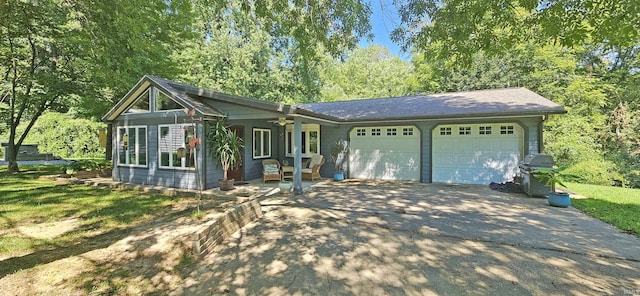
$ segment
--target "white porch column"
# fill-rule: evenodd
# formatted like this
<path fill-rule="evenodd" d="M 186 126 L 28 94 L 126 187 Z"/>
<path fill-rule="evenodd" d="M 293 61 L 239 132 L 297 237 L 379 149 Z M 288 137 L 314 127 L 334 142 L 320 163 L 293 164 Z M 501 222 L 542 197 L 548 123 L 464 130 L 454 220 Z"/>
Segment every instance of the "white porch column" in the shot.
<path fill-rule="evenodd" d="M 294 117 L 294 124 L 293 137 L 294 143 L 293 147 L 294 161 L 294 184 L 293 191 L 294 195 L 299 195 L 303 193 L 302 186 L 302 171 L 301 173 L 302 165 L 302 148 L 301 150 L 302 142 L 302 119 L 299 117 Z"/>

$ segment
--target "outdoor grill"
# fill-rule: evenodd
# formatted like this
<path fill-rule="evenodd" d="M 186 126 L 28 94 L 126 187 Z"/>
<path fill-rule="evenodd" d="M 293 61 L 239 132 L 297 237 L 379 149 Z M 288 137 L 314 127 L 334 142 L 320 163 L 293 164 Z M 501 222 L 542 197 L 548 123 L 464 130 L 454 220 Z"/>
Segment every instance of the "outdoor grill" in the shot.
<path fill-rule="evenodd" d="M 532 172 L 537 169 L 544 168 L 553 169 L 554 160 L 552 156 L 545 154 L 531 154 L 526 156 L 519 166 L 519 171 L 522 178 L 522 188 L 524 192 L 530 196 L 546 196 L 550 191 L 550 186 L 548 186 L 537 178 L 532 176 Z"/>

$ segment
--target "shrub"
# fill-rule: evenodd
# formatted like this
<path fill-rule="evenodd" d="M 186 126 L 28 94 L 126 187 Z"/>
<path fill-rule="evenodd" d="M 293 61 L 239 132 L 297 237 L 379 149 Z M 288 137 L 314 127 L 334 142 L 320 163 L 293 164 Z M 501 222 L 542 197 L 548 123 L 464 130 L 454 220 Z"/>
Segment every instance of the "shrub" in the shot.
<path fill-rule="evenodd" d="M 622 182 L 623 178 L 615 164 L 610 161 L 599 159 L 594 159 L 590 160 L 585 160 L 581 161 L 576 164 L 569 167 L 565 170 L 565 173 L 579 176 L 582 182 L 597 185 L 605 185 L 609 186 L 619 184 Z"/>
<path fill-rule="evenodd" d="M 67 172 L 67 171 L 75 173 L 81 171 L 86 171 L 106 169 L 112 169 L 112 162 L 105 160 L 76 160 L 78 161 L 73 161 L 63 166 L 63 171 Z"/>

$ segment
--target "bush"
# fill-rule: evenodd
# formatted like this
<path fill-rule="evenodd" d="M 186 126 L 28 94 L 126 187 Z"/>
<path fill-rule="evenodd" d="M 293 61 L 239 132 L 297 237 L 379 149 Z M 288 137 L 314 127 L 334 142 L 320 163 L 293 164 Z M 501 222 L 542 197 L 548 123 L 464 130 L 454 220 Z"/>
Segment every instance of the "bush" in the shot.
<path fill-rule="evenodd" d="M 599 159 L 594 159 L 592 160 L 587 160 L 581 161 L 576 164 L 569 167 L 564 171 L 565 173 L 579 176 L 581 182 L 597 185 L 604 185 L 609 186 L 622 184 L 624 178 L 614 163 L 610 161 Z"/>
<path fill-rule="evenodd" d="M 69 172 L 76 173 L 80 171 L 86 171 L 106 169 L 112 169 L 112 162 L 105 160 L 76 160 L 78 161 L 73 161 L 63 166 L 63 172 Z"/>

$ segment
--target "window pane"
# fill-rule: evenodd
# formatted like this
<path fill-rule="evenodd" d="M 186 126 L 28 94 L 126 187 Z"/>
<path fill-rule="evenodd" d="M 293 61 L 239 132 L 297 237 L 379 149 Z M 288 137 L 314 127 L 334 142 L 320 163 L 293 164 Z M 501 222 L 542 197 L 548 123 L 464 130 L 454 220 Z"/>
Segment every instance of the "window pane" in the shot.
<path fill-rule="evenodd" d="M 185 166 L 187 167 L 194 168 L 195 166 L 195 155 L 196 149 L 186 148 L 186 153 L 185 162 L 186 160 Z"/>
<path fill-rule="evenodd" d="M 254 157 L 258 157 L 262 156 L 262 152 L 261 149 L 262 145 L 261 132 L 258 130 L 254 130 L 254 138 L 253 155 Z"/>
<path fill-rule="evenodd" d="M 288 131 L 287 134 L 287 154 L 292 154 L 292 132 Z"/>
<path fill-rule="evenodd" d="M 169 166 L 170 162 L 170 153 L 168 152 L 161 152 L 160 155 L 160 165 L 163 166 Z"/>
<path fill-rule="evenodd" d="M 161 157 L 161 166 L 170 166 L 171 162 L 171 152 L 172 148 L 170 135 L 170 131 L 169 127 L 164 126 L 160 127 L 159 138 L 159 149 Z"/>
<path fill-rule="evenodd" d="M 126 136 L 126 129 L 122 128 L 119 128 L 118 131 L 119 137 L 118 135 L 119 140 L 118 147 L 118 163 L 121 164 L 126 164 L 126 151 L 128 148 L 128 136 Z"/>
<path fill-rule="evenodd" d="M 147 164 L 146 137 L 146 128 L 142 127 L 144 128 L 138 128 L 138 135 L 137 139 L 138 143 L 138 164 L 141 165 L 145 165 Z"/>
<path fill-rule="evenodd" d="M 137 164 L 136 159 L 136 129 L 134 128 L 128 128 L 128 132 L 127 133 L 129 137 L 128 153 L 128 157 L 129 159 L 128 164 Z"/>
<path fill-rule="evenodd" d="M 263 134 L 263 139 L 262 156 L 268 156 L 271 154 L 270 151 L 270 145 L 271 141 L 270 136 L 270 131 L 263 131 L 262 136 Z"/>
<path fill-rule="evenodd" d="M 318 132 L 316 131 L 310 131 L 309 134 L 309 153 L 313 154 L 317 154 L 318 152 Z"/>
<path fill-rule="evenodd" d="M 126 113 L 132 114 L 139 113 L 146 113 L 150 111 L 149 102 L 149 91 L 148 89 L 136 99 L 136 101 L 129 109 Z"/>
<path fill-rule="evenodd" d="M 301 146 L 302 150 L 301 152 L 302 154 L 306 154 L 307 149 L 306 148 L 306 132 L 302 132 L 302 136 L 301 138 L 302 142 Z"/>
<path fill-rule="evenodd" d="M 183 109 L 183 107 L 179 104 L 174 101 L 169 97 L 163 93 L 158 91 L 158 95 L 156 99 L 156 110 L 170 110 Z"/>

